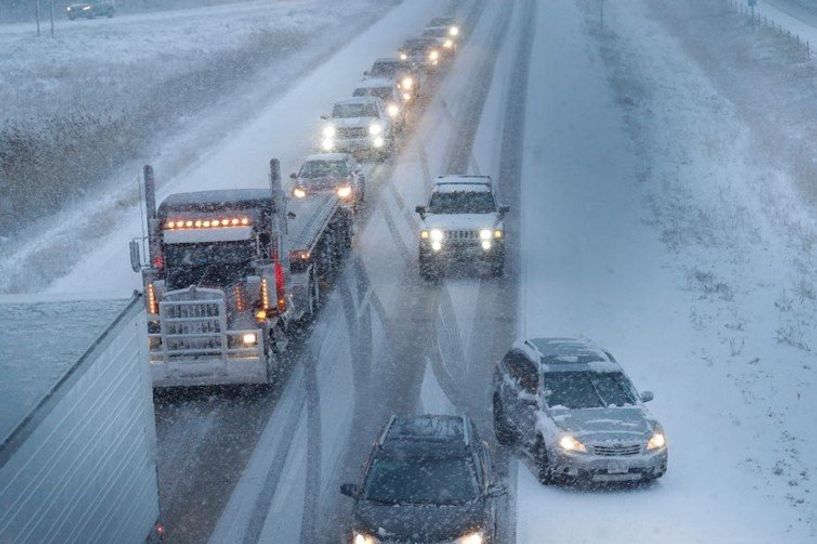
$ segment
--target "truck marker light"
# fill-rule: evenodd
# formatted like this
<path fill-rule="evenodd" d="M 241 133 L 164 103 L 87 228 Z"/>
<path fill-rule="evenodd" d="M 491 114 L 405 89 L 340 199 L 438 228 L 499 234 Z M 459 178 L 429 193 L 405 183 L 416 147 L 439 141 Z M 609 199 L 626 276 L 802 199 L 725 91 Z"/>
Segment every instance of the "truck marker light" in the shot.
<path fill-rule="evenodd" d="M 262 278 L 260 287 L 261 293 L 262 310 L 267 310 L 270 306 L 270 302 L 268 281 L 266 278 Z M 262 320 L 265 316 L 261 318 Z"/>
<path fill-rule="evenodd" d="M 158 314 L 158 305 L 156 297 L 155 288 L 153 283 L 149 283 L 147 287 L 147 309 L 150 314 Z"/>
<path fill-rule="evenodd" d="M 211 224 L 211 222 L 206 220 L 202 222 L 202 226 L 206 228 L 209 228 Z"/>
<path fill-rule="evenodd" d="M 188 220 L 188 221 L 185 222 L 185 226 L 189 228 L 193 227 L 193 221 Z"/>
<path fill-rule="evenodd" d="M 249 225 L 249 220 L 247 217 L 243 217 L 241 220 L 241 225 L 245 226 L 248 225 Z"/>
<path fill-rule="evenodd" d="M 403 96 L 404 101 L 410 101 L 411 99 L 411 95 L 408 93 L 403 93 L 402 98 Z"/>

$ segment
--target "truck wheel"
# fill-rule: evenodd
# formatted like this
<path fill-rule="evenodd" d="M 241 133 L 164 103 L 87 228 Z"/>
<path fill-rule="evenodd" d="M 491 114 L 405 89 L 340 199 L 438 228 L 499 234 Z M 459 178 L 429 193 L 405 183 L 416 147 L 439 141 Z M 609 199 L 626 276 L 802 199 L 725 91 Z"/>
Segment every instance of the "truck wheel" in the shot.
<path fill-rule="evenodd" d="M 514 442 L 514 436 L 507 424 L 505 419 L 504 410 L 498 395 L 494 393 L 493 400 L 493 415 L 494 429 L 497 440 L 501 445 L 512 445 Z"/>

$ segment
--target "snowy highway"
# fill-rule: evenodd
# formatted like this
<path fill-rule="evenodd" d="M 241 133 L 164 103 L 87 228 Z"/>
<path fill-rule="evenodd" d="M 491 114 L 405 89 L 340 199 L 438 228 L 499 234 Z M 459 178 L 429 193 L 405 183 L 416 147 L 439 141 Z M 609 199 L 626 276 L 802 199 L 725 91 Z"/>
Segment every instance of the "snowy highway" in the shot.
<path fill-rule="evenodd" d="M 732 71 L 706 56 L 744 41 L 743 26 L 716 35 L 676 24 L 701 7 L 660 0 L 606 3 L 603 22 L 596 0 L 413 0 L 394 3 L 381 17 L 372 17 L 332 51 L 299 52 L 311 60 L 272 92 L 249 94 L 210 126 L 230 129 L 208 137 L 206 151 L 191 157 L 186 146 L 198 135 L 180 135 L 158 160 L 159 199 L 178 191 L 265 186 L 269 158 L 280 158 L 286 175 L 317 145 L 321 117 L 336 98 L 347 96 L 375 58 L 389 55 L 437 15 L 456 13 L 468 33 L 450 67 L 424 81 L 424 94 L 392 159 L 381 164 L 366 163 L 367 201 L 356 221 L 354 246 L 319 313 L 287 356 L 285 371 L 275 387 L 202 388 L 154 393 L 161 510 L 168 543 L 347 543 L 352 501 L 339 493 L 340 483 L 356 481 L 373 441 L 391 414 L 468 414 L 488 444 L 508 494 L 499 500 L 499 543 L 581 542 L 632 543 L 808 543 L 817 540 L 817 458 L 815 361 L 817 198 L 808 180 L 814 160 L 798 146 L 811 135 L 812 94 L 773 103 L 785 78 L 764 60 L 794 58 L 798 72 L 817 71 L 769 33 L 748 60 L 731 50 Z M 601 489 L 541 484 L 516 450 L 496 443 L 491 406 L 493 368 L 517 337 L 572 336 L 593 339 L 612 351 L 639 389 L 656 393 L 650 409 L 668 432 L 670 466 L 664 478 L 649 484 Z M 426 203 L 434 177 L 451 172 L 489 175 L 496 181 L 498 200 L 512 208 L 505 222 L 508 266 L 500 279 L 458 269 L 437 282 L 420 280 L 417 263 L 418 205 Z M 37 296 L 125 295 L 143 285 L 129 265 L 127 241 L 142 234 L 142 211 L 132 202 L 121 206 L 110 233 L 92 238 Z M 53 247 L 54 238 L 45 234 L 15 256 L 3 257 L 0 268 L 20 274 L 23 253 Z M 731 11 L 706 5 L 712 28 L 741 20 Z M 762 67 L 770 78 L 763 92 L 750 89 L 743 73 Z M 184 11 L 132 16 L 132 20 L 183 16 Z M 814 27 L 817 10 L 800 22 Z M 772 14 L 780 0 L 760 9 Z"/>

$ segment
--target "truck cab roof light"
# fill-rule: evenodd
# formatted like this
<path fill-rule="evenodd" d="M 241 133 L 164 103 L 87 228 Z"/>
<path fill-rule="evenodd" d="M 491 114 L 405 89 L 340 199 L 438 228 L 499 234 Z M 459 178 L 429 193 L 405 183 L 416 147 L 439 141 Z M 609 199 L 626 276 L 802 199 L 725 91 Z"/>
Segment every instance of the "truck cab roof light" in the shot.
<path fill-rule="evenodd" d="M 233 226 L 248 226 L 252 224 L 252 220 L 248 217 L 233 217 L 209 219 L 194 219 L 176 218 L 169 220 L 164 223 L 164 228 L 168 230 L 189 229 L 193 228 L 197 229 L 208 228 L 221 228 Z"/>

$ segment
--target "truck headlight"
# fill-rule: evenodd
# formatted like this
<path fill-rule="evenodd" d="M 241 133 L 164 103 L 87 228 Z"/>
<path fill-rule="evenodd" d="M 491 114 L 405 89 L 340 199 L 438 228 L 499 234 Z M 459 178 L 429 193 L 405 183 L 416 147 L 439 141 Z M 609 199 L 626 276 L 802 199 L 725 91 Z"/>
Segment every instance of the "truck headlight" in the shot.
<path fill-rule="evenodd" d="M 242 335 L 242 341 L 245 346 L 251 346 L 256 344 L 257 342 L 257 335 L 254 333 L 247 333 Z"/>
<path fill-rule="evenodd" d="M 334 141 L 330 138 L 326 138 L 322 141 L 321 146 L 324 151 L 332 151 L 334 148 Z"/>
<path fill-rule="evenodd" d="M 420 235 L 421 239 L 428 239 L 429 237 L 429 231 L 424 229 L 425 230 L 421 230 Z"/>
<path fill-rule="evenodd" d="M 413 86 L 414 82 L 412 78 L 410 77 L 404 77 L 402 81 L 401 82 L 401 89 L 406 90 L 410 90 Z"/>
<path fill-rule="evenodd" d="M 395 104 L 389 104 L 387 108 L 387 113 L 392 117 L 396 117 L 399 113 L 399 107 Z"/>
<path fill-rule="evenodd" d="M 647 444 L 647 450 L 655 450 L 660 449 L 666 446 L 666 438 L 663 430 L 660 425 L 656 425 L 653 434 L 649 440 Z"/>
<path fill-rule="evenodd" d="M 438 60 L 439 56 L 439 52 L 436 50 L 432 50 L 429 54 L 429 59 L 433 61 L 434 61 Z"/>
<path fill-rule="evenodd" d="M 336 131 L 335 127 L 331 125 L 328 125 L 323 128 L 322 133 L 325 138 L 331 138 L 335 136 L 336 132 Z"/>
<path fill-rule="evenodd" d="M 378 541 L 374 536 L 356 532 L 354 532 L 353 540 L 353 544 L 378 544 Z"/>
<path fill-rule="evenodd" d="M 348 198 L 352 193 L 352 189 L 351 186 L 342 186 L 337 189 L 337 194 L 339 198 L 344 199 Z"/>
<path fill-rule="evenodd" d="M 479 232 L 479 236 L 481 240 L 490 240 L 492 236 L 492 233 L 490 229 L 481 229 Z"/>
<path fill-rule="evenodd" d="M 374 138 L 372 143 L 375 148 L 381 148 L 385 145 L 385 141 L 381 136 L 380 138 L 379 136 Z"/>
<path fill-rule="evenodd" d="M 487 251 L 491 249 L 492 245 L 491 241 L 489 240 L 482 240 L 481 242 L 481 246 L 483 250 Z"/>
<path fill-rule="evenodd" d="M 400 59 L 404 61 L 408 58 L 406 53 L 400 53 Z"/>
<path fill-rule="evenodd" d="M 297 187 L 293 189 L 293 195 L 297 198 L 302 198 L 306 197 L 306 192 L 303 188 Z"/>
<path fill-rule="evenodd" d="M 383 129 L 381 125 L 377 123 L 372 123 L 369 127 L 368 131 L 370 135 L 375 136 L 381 134 Z"/>
<path fill-rule="evenodd" d="M 442 248 L 442 243 L 439 241 L 437 241 L 436 240 L 431 242 L 431 247 L 433 251 L 437 252 L 441 250 Z"/>
<path fill-rule="evenodd" d="M 502 229 L 495 229 L 494 232 L 494 237 L 497 239 L 499 239 L 503 237 L 503 233 L 504 234 Z"/>
<path fill-rule="evenodd" d="M 456 544 L 483 544 L 484 540 L 482 531 L 476 531 L 465 535 L 461 537 L 456 540 Z"/>
<path fill-rule="evenodd" d="M 449 28 L 449 34 L 452 36 L 457 36 L 459 33 L 459 29 L 457 26 L 453 26 Z"/>
<path fill-rule="evenodd" d="M 567 452 L 571 452 L 586 453 L 587 449 L 585 445 L 572 436 L 570 435 L 564 435 L 559 441 L 559 445 L 561 449 Z"/>
<path fill-rule="evenodd" d="M 430 235 L 430 239 L 433 241 L 441 242 L 444 238 L 444 234 L 442 230 L 438 229 L 431 229 L 429 235 Z"/>

